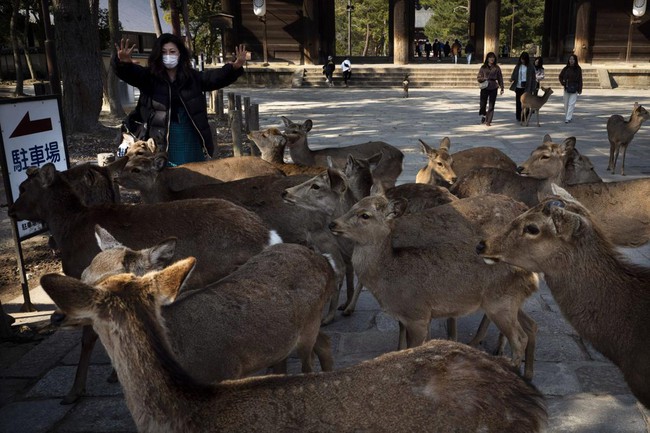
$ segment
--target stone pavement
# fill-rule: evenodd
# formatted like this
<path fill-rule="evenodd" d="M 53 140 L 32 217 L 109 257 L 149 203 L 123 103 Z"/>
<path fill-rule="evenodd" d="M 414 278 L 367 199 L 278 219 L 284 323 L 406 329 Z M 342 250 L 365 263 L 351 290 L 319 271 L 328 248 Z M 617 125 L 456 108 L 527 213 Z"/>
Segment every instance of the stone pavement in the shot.
<path fill-rule="evenodd" d="M 412 89 L 408 99 L 401 98 L 401 89 L 355 89 L 347 88 L 312 89 L 233 89 L 260 106 L 261 127 L 280 125 L 280 114 L 298 122 L 310 118 L 315 123 L 308 139 L 312 147 L 344 145 L 379 139 L 398 146 L 406 155 L 401 182 L 414 181 L 416 172 L 426 162 L 418 146 L 418 138 L 436 146 L 443 136 L 450 136 L 453 151 L 481 145 L 497 146 L 517 162 L 523 161 L 548 132 L 557 143 L 569 136 L 576 136 L 578 150 L 590 157 L 600 175 L 607 180 L 622 180 L 621 175 L 612 176 L 606 170 L 609 148 L 606 133 L 606 120 L 613 113 L 628 116 L 635 101 L 648 102 L 650 90 L 589 90 L 579 97 L 573 123 L 563 123 L 561 92 L 554 94 L 541 112 L 542 127 L 521 127 L 514 120 L 514 93 L 508 91 L 497 99 L 493 126 L 489 128 L 478 123 L 478 89 L 426 90 Z M 546 395 L 549 413 L 548 432 L 612 433 L 617 432 L 635 433 L 650 432 L 650 412 L 637 403 L 616 368 L 581 338 L 564 319 L 547 287 L 543 283 L 541 289 L 528 300 L 525 309 L 539 324 L 533 383 Z M 72 383 L 79 352 L 80 331 L 60 330 L 37 346 L 17 362 L 0 372 L 0 432 L 132 432 L 134 426 L 123 400 L 119 384 L 108 384 L 106 379 L 110 371 L 110 361 L 101 348 L 95 349 L 86 396 L 75 405 L 63 406 L 58 403 Z M 337 316 L 336 321 L 324 329 L 332 338 L 337 369 L 349 366 L 396 348 L 398 331 L 396 321 L 382 313 L 372 296 L 365 290 L 352 317 Z M 650 175 L 650 131 L 644 125 L 627 151 L 627 179 Z M 459 340 L 469 341 L 477 327 L 481 314 L 459 319 Z M 624 251 L 633 261 L 650 265 L 650 247 Z M 431 330 L 433 338 L 445 338 L 444 320 L 432 322 Z M 497 332 L 493 326 L 483 347 L 487 350 L 495 347 Z M 39 289 L 33 289 L 34 303 L 51 308 L 51 300 L 39 297 Z M 21 300 L 5 305 L 8 312 L 16 312 Z M 299 366 L 293 361 L 293 371 Z"/>

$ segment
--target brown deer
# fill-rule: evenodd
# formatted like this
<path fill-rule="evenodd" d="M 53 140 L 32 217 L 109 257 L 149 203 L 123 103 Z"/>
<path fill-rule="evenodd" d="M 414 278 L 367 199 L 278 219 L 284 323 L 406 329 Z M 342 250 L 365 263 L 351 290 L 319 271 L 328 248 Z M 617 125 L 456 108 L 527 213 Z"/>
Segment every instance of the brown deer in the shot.
<path fill-rule="evenodd" d="M 487 263 L 505 262 L 536 272 L 543 272 L 545 280 L 564 315 L 578 333 L 620 368 L 633 393 L 646 408 L 650 408 L 650 338 L 648 334 L 650 303 L 650 268 L 627 263 L 619 254 L 603 232 L 589 210 L 565 192 L 555 189 L 559 196 L 551 196 L 517 218 L 500 234 L 490 237 L 478 244 L 477 251 Z"/>
<path fill-rule="evenodd" d="M 105 346 L 122 384 L 127 405 L 139 431 L 156 433 L 200 431 L 240 432 L 245 431 L 282 432 L 291 431 L 314 432 L 330 431 L 343 432 L 369 431 L 398 433 L 420 431 L 439 433 L 454 431 L 475 432 L 479 431 L 525 433 L 543 431 L 547 418 L 543 397 L 536 389 L 513 373 L 505 361 L 460 344 L 446 341 L 432 341 L 418 348 L 388 354 L 346 369 L 327 373 L 292 376 L 266 376 L 206 385 L 198 384 L 175 360 L 159 318 L 161 305 L 174 299 L 192 266 L 192 259 L 186 259 L 161 271 L 138 278 L 128 274 L 112 276 L 92 287 L 73 278 L 54 274 L 43 276 L 41 285 L 53 300 L 67 310 L 74 318 L 91 320 Z"/>
<path fill-rule="evenodd" d="M 272 164 L 288 176 L 293 175 L 300 175 L 304 174 L 312 176 L 318 175 L 324 171 L 326 167 L 318 166 L 309 166 L 292 163 L 285 163 L 284 158 L 285 148 L 288 140 L 278 128 L 267 128 L 267 129 L 249 132 L 248 137 L 253 141 L 260 151 L 262 159 Z"/>
<path fill-rule="evenodd" d="M 608 139 L 610 143 L 610 152 L 607 170 L 614 174 L 617 161 L 620 149 L 623 148 L 623 155 L 621 167 L 621 175 L 625 175 L 624 170 L 624 166 L 627 147 L 631 142 L 644 121 L 650 119 L 650 113 L 642 106 L 635 102 L 631 117 L 626 121 L 621 115 L 611 115 L 607 122 L 607 129 Z"/>
<path fill-rule="evenodd" d="M 138 249 L 150 246 L 152 242 L 172 236 L 178 238 L 175 259 L 195 254 L 198 258 L 197 266 L 189 280 L 189 288 L 201 287 L 228 274 L 270 244 L 278 242 L 277 234 L 269 230 L 257 215 L 227 201 L 218 199 L 190 200 L 149 205 L 132 205 L 118 204 L 89 207 L 83 205 L 70 186 L 51 163 L 40 168 L 28 171 L 28 178 L 20 185 L 21 193 L 7 213 L 18 220 L 32 220 L 46 223 L 60 250 L 63 270 L 67 275 L 79 277 L 100 250 L 94 238 L 94 228 L 97 223 L 107 229 L 119 240 L 130 247 Z M 68 403 L 75 401 L 83 392 L 83 386 L 75 385 L 64 401 Z M 89 327 L 84 327 L 83 346 L 93 345 L 96 338 Z"/>
<path fill-rule="evenodd" d="M 368 158 L 379 153 L 383 154 L 373 173 L 378 182 L 381 182 L 386 189 L 395 185 L 397 179 L 402 171 L 403 153 L 395 147 L 382 141 L 376 141 L 341 147 L 333 147 L 316 150 L 310 150 L 307 141 L 307 134 L 312 128 L 312 121 L 308 119 L 302 123 L 295 123 L 283 116 L 285 127 L 285 134 L 291 157 L 294 163 L 311 166 L 333 167 L 343 170 L 349 154 L 361 158 Z"/>
<path fill-rule="evenodd" d="M 532 207 L 538 204 L 540 197 L 544 197 L 551 192 L 552 184 L 564 186 L 567 191 L 591 211 L 594 218 L 613 243 L 619 246 L 638 247 L 650 241 L 650 200 L 648 194 L 650 190 L 650 178 L 644 178 L 628 181 L 587 183 L 571 185 L 564 184 L 567 169 L 562 169 L 562 163 L 556 159 L 555 164 L 559 171 L 552 177 L 545 179 L 536 179 L 489 168 L 477 169 L 455 183 L 450 191 L 459 197 L 468 197 L 491 193 L 505 194 Z M 575 146 L 575 137 L 571 137 L 566 140 L 564 145 Z"/>
<path fill-rule="evenodd" d="M 323 256 L 301 246 L 293 244 L 277 244 L 267 248 L 252 258 L 228 276 L 199 290 L 188 292 L 176 302 L 162 307 L 162 317 L 165 321 L 172 348 L 178 361 L 194 378 L 204 383 L 243 377 L 270 366 L 279 366 L 281 372 L 287 372 L 283 362 L 295 348 L 301 358 L 303 372 L 313 371 L 310 353 L 313 347 L 324 371 L 332 370 L 333 362 L 328 336 L 319 333 L 322 309 L 335 287 L 334 271 Z M 170 264 L 174 255 L 175 239 L 168 239 L 152 247 L 137 251 L 124 246 L 98 225 L 95 232 L 101 251 L 84 271 L 81 280 L 88 284 L 94 284 L 110 275 L 129 273 L 140 276 L 149 272 L 162 269 Z"/>
<path fill-rule="evenodd" d="M 427 165 L 418 171 L 416 178 L 416 183 L 444 186 L 448 188 L 456 179 L 465 175 L 470 171 L 479 167 L 494 167 L 514 172 L 517 164 L 501 151 L 492 147 L 476 147 L 449 154 L 451 143 L 449 138 L 445 137 L 441 141 L 438 149 L 433 148 L 420 139 L 421 149 L 428 159 Z"/>
<path fill-rule="evenodd" d="M 543 139 L 543 143 L 533 151 L 528 159 L 517 168 L 517 173 L 539 179 L 544 179 L 554 177 L 556 173 L 564 167 L 566 185 L 572 185 L 581 183 L 602 182 L 600 176 L 596 173 L 593 165 L 587 156 L 580 154 L 575 145 L 575 141 L 571 140 L 567 140 L 561 144 L 557 144 L 553 142 L 550 136 L 546 134 Z"/>
<path fill-rule="evenodd" d="M 548 100 L 553 91 L 550 87 L 547 88 L 541 87 L 541 89 L 544 93 L 541 97 L 527 92 L 523 93 L 520 98 L 522 111 L 521 126 L 528 126 L 533 113 L 536 113 L 537 117 L 537 126 L 540 127 L 539 118 L 539 112 L 541 108 Z"/>
<path fill-rule="evenodd" d="M 524 301 L 537 287 L 537 278 L 534 274 L 506 266 L 498 270 L 485 267 L 475 254 L 472 239 L 480 239 L 480 232 L 454 207 L 458 202 L 436 207 L 423 212 L 401 217 L 407 205 L 404 199 L 389 200 L 382 196 L 377 195 L 364 198 L 352 207 L 348 213 L 330 223 L 330 229 L 335 235 L 344 237 L 354 243 L 352 261 L 360 282 L 375 296 L 384 310 L 400 322 L 400 349 L 421 345 L 427 337 L 431 319 L 464 316 L 481 308 L 508 339 L 512 347 L 512 364 L 518 367 L 526 354 L 525 377 L 532 379 L 536 325 L 521 309 Z M 492 207 L 507 212 L 506 207 L 493 203 Z"/>

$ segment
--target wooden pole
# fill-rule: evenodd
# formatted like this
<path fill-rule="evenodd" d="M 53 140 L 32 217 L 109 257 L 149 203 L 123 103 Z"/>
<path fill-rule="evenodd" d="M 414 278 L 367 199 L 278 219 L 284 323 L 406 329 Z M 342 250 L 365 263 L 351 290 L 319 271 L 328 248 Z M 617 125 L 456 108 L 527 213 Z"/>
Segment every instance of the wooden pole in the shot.
<path fill-rule="evenodd" d="M 219 119 L 223 119 L 224 117 L 224 98 L 223 100 L 224 93 L 222 89 L 220 89 L 215 93 L 217 93 L 216 104 L 216 113 Z"/>
<path fill-rule="evenodd" d="M 244 120 L 245 124 L 245 130 L 247 133 L 251 131 L 250 126 L 250 108 L 251 104 L 250 101 L 250 97 L 245 96 L 243 99 L 243 114 L 245 118 Z"/>
<path fill-rule="evenodd" d="M 251 120 L 247 121 L 249 127 L 249 131 L 255 131 L 259 130 L 259 104 L 250 104 L 250 108 L 249 115 L 250 119 Z M 260 156 L 261 154 L 257 146 L 253 144 L 251 147 L 251 155 Z"/>
<path fill-rule="evenodd" d="M 235 110 L 231 112 L 232 114 L 231 131 L 233 143 L 233 156 L 238 157 L 242 156 L 242 112 L 239 110 Z"/>

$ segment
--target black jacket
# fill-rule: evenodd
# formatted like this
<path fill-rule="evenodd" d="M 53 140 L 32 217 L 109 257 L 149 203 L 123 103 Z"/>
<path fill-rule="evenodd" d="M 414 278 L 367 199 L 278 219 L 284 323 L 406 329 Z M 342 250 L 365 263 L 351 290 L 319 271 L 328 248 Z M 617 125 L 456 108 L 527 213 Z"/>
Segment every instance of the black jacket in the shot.
<path fill-rule="evenodd" d="M 142 120 L 146 123 L 147 137 L 153 139 L 161 150 L 168 151 L 168 139 L 170 115 L 171 83 L 152 74 L 150 69 L 133 63 L 120 62 L 115 55 L 113 64 L 117 76 L 127 83 L 140 89 L 140 98 L 138 104 Z M 177 83 L 181 100 L 195 128 L 201 138 L 204 149 L 207 154 L 212 156 L 214 151 L 210 127 L 208 122 L 206 102 L 203 92 L 220 89 L 236 81 L 243 73 L 243 68 L 234 69 L 232 64 L 227 64 L 219 69 L 210 69 L 203 72 L 191 70 L 190 75 L 185 81 Z"/>

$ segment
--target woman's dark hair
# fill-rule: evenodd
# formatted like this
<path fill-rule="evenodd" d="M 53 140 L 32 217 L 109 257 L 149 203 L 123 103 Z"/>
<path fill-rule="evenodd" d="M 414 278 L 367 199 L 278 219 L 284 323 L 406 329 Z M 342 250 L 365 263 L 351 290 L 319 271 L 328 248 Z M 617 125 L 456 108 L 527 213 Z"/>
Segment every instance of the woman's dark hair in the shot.
<path fill-rule="evenodd" d="M 488 60 L 491 56 L 492 57 L 495 59 L 494 64 L 495 66 L 497 63 L 497 57 L 494 52 L 488 52 L 486 56 L 485 55 L 485 60 L 483 66 L 488 66 Z"/>
<path fill-rule="evenodd" d="M 543 67 L 543 59 L 540 55 L 540 57 L 536 57 L 534 60 L 534 66 Z M 536 62 L 539 62 L 539 65 L 535 65 Z"/>
<path fill-rule="evenodd" d="M 530 58 L 528 53 L 526 52 L 522 52 L 520 56 L 519 61 L 525 65 L 528 66 L 530 62 Z"/>
<path fill-rule="evenodd" d="M 569 62 L 572 57 L 575 59 L 575 65 L 573 66 L 577 67 L 579 66 L 578 59 L 577 55 L 575 54 L 571 54 L 567 60 L 567 66 L 571 66 Z"/>
<path fill-rule="evenodd" d="M 177 69 L 177 77 L 183 80 L 188 77 L 191 66 L 190 60 L 191 56 L 189 51 L 181 38 L 175 35 L 167 33 L 163 33 L 155 42 L 148 60 L 148 64 L 153 74 L 163 79 L 167 76 L 165 67 L 162 61 L 162 49 L 165 44 L 172 43 L 176 45 L 180 54 Z"/>

